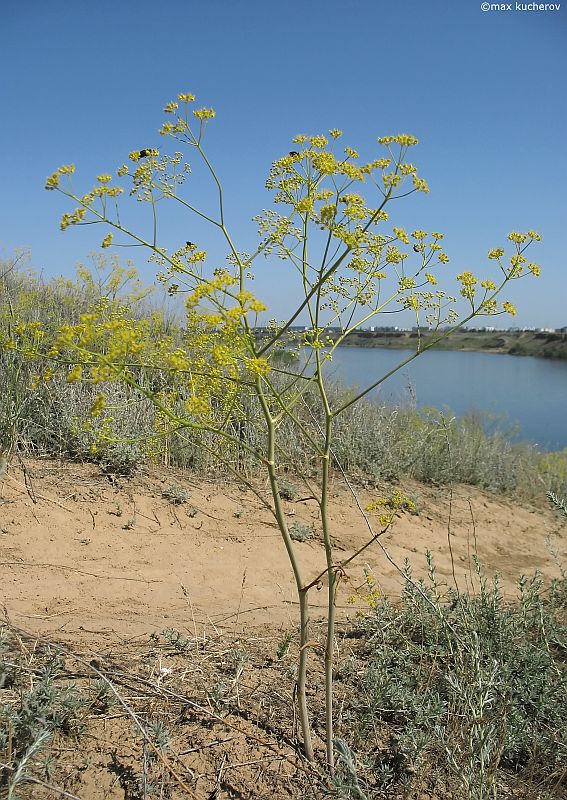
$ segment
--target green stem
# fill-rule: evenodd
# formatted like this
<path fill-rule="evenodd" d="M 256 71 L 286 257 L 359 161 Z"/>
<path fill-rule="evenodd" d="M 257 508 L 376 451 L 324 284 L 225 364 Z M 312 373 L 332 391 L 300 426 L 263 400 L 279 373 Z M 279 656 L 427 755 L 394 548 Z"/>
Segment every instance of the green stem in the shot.
<path fill-rule="evenodd" d="M 312 287 L 308 293 L 292 315 L 287 319 L 285 323 L 269 341 L 258 351 L 257 355 L 261 356 L 268 350 L 272 348 L 275 344 L 289 329 L 304 309 L 308 306 L 311 299 L 318 294 L 320 294 L 325 283 L 338 269 L 342 263 L 348 256 L 353 247 L 347 246 L 341 255 L 326 270 L 322 271 L 319 279 Z M 389 191 L 378 208 L 362 229 L 362 233 L 365 233 L 377 219 L 380 212 L 391 198 L 391 191 Z"/>
<path fill-rule="evenodd" d="M 275 466 L 276 432 L 274 421 L 265 396 L 259 375 L 256 385 L 258 395 L 266 423 L 268 436 L 266 461 L 276 518 L 292 569 L 298 594 L 300 618 L 300 626 L 299 657 L 297 681 L 297 697 L 299 716 L 306 758 L 310 761 L 314 761 L 314 755 L 306 694 L 306 685 L 309 643 L 308 637 L 309 629 L 309 618 L 308 591 L 303 585 L 303 581 L 293 542 L 289 532 L 279 491 Z"/>
<path fill-rule="evenodd" d="M 333 740 L 334 736 L 333 713 L 333 665 L 335 630 L 335 607 L 336 573 L 333 562 L 333 555 L 328 514 L 329 492 L 329 480 L 332 428 L 332 414 L 329 407 L 324 387 L 321 380 L 322 395 L 325 407 L 325 439 L 322 470 L 322 483 L 320 509 L 328 579 L 328 600 L 326 646 L 325 651 L 325 688 L 326 750 L 327 766 L 331 775 L 334 775 L 334 759 Z"/>

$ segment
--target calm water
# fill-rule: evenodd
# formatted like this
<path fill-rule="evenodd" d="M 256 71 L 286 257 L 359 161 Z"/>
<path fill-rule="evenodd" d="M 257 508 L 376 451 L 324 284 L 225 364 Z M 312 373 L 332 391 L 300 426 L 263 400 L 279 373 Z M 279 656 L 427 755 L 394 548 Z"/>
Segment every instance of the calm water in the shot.
<path fill-rule="evenodd" d="M 543 448 L 556 450 L 567 447 L 567 361 L 476 352 L 428 351 L 389 379 L 372 395 L 382 400 L 397 403 L 407 403 L 413 395 L 419 407 L 432 406 L 462 415 L 472 410 L 479 410 L 497 416 L 497 420 L 490 423 L 491 427 L 507 430 L 512 426 L 519 427 L 518 438 L 535 442 Z M 411 351 L 349 347 L 343 347 L 335 352 L 331 368 L 335 375 L 350 385 L 365 387 L 410 355 Z"/>

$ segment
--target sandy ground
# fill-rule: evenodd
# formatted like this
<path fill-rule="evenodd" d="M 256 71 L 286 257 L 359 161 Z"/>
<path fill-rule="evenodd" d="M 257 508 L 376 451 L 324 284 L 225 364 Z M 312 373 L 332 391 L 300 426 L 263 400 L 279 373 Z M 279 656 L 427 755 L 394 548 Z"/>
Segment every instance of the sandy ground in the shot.
<path fill-rule="evenodd" d="M 39 461 L 26 462 L 26 472 L 15 465 L 3 479 L 0 498 L 0 599 L 14 625 L 71 641 L 116 637 L 126 639 L 170 627 L 186 630 L 204 626 L 221 630 L 225 626 L 288 628 L 294 624 L 297 600 L 286 553 L 273 518 L 252 492 L 167 470 L 154 470 L 129 481 L 108 479 L 96 466 Z M 558 560 L 566 563 L 566 521 L 543 502 L 541 507 L 530 507 L 468 487 L 429 487 L 405 483 L 404 490 L 418 499 L 418 515 L 403 514 L 381 541 L 397 566 L 409 559 L 417 576 L 424 573 L 426 548 L 432 550 L 440 580 L 451 584 L 453 569 L 448 539 L 451 545 L 455 573 L 460 590 L 470 589 L 475 579 L 471 558 L 475 548 L 488 573 L 500 572 L 504 591 L 512 594 L 517 577 L 539 569 L 549 576 L 559 574 Z M 347 600 L 362 582 L 364 565 L 369 565 L 383 593 L 399 594 L 403 578 L 375 542 L 348 570 L 339 587 L 337 604 L 343 617 L 357 613 Z M 330 508 L 337 559 L 344 561 L 368 540 L 368 527 L 347 486 L 338 484 Z M 297 546 L 305 579 L 311 580 L 324 569 L 324 554 L 316 523 L 316 506 L 313 500 L 286 503 L 286 514 L 293 520 L 316 524 L 314 538 Z M 191 493 L 187 503 L 175 507 L 161 495 L 171 483 L 185 487 Z M 357 488 L 361 506 L 393 488 Z M 323 611 L 326 592 L 311 591 L 314 618 Z"/>
<path fill-rule="evenodd" d="M 23 800 L 50 800 L 61 795 L 86 800 L 137 800 L 149 780 L 163 797 L 229 800 L 317 800 L 329 796 L 327 779 L 300 757 L 294 701 L 293 667 L 299 648 L 294 640 L 287 655 L 275 657 L 283 634 L 296 627 L 296 594 L 286 553 L 274 520 L 254 494 L 226 483 L 205 481 L 186 473 L 155 469 L 129 481 L 105 477 L 96 466 L 29 460 L 23 469 L 14 465 L 0 485 L 0 603 L 9 621 L 0 630 L 9 635 L 11 657 L 24 663 L 19 680 L 25 691 L 55 642 L 65 648 L 63 683 L 79 681 L 89 698 L 94 692 L 93 676 L 111 681 L 122 702 L 105 710 L 91 699 L 80 738 L 60 731 L 50 745 L 51 785 L 28 783 L 17 788 Z M 406 483 L 402 488 L 417 500 L 418 514 L 403 514 L 380 541 L 386 552 L 375 543 L 347 569 L 338 591 L 337 663 L 349 657 L 357 643 L 348 620 L 362 607 L 346 602 L 363 582 L 367 564 L 383 592 L 396 597 L 403 584 L 399 569 L 408 558 L 416 576 L 424 575 L 426 548 L 432 550 L 441 586 L 457 581 L 461 591 L 478 588 L 471 557 L 476 550 L 488 573 L 501 572 L 503 591 L 512 595 L 517 578 L 538 568 L 548 577 L 557 574 L 566 554 L 566 520 L 542 499 L 541 507 L 529 507 L 467 487 L 429 487 Z M 369 540 L 368 527 L 349 488 L 337 481 L 330 510 L 337 561 L 344 562 Z M 296 545 L 304 578 L 308 583 L 324 570 L 324 553 L 313 499 L 285 502 L 288 519 L 314 525 L 313 539 Z M 324 735 L 322 623 L 312 625 L 308 693 L 317 757 L 322 764 Z M 407 800 L 454 800 L 463 794 L 437 782 L 436 773 L 425 768 L 413 778 Z M 152 761 L 137 726 L 164 723 L 171 741 L 164 758 Z M 350 683 L 335 679 L 336 734 L 349 740 L 349 715 L 341 712 L 353 701 Z M 356 487 L 361 507 L 395 487 Z M 320 621 L 324 613 L 325 589 L 310 591 L 313 620 Z M 188 502 L 175 506 L 162 493 L 174 483 L 189 492 Z M 388 749 L 388 727 L 376 731 L 369 747 Z M 3 701 L 19 705 L 20 684 L 2 689 Z M 186 640 L 186 651 L 171 638 L 173 628 Z M 518 798 L 542 797 L 528 788 Z"/>

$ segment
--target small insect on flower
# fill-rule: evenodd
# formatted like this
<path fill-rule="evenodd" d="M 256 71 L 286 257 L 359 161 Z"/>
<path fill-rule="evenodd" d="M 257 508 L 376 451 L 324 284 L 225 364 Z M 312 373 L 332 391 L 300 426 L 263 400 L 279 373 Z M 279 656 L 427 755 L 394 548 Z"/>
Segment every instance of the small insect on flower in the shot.
<path fill-rule="evenodd" d="M 289 156 L 295 158 L 300 156 L 300 153 L 296 151 L 290 151 L 289 154 Z"/>

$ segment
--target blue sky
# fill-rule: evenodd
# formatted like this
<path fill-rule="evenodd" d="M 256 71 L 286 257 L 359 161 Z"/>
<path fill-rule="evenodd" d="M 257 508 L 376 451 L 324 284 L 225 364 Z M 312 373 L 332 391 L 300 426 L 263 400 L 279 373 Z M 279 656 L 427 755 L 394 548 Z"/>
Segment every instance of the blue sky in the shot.
<path fill-rule="evenodd" d="M 396 223 L 445 232 L 452 274 L 468 269 L 490 275 L 486 251 L 501 244 L 510 230 L 537 229 L 545 239 L 532 256 L 544 268 L 542 278 L 517 282 L 507 296 L 518 305 L 518 318 L 500 317 L 498 324 L 567 326 L 566 186 L 567 182 L 565 76 L 567 72 L 567 4 L 558 11 L 515 11 L 482 11 L 478 0 L 363 0 L 315 2 L 166 0 L 160 4 L 147 2 L 4 0 L 2 11 L 0 91 L 4 121 L 0 128 L 3 187 L 1 198 L 0 257 L 9 257 L 18 246 L 31 248 L 33 266 L 47 275 L 72 274 L 75 265 L 99 246 L 103 233 L 95 227 L 58 231 L 61 212 L 69 210 L 62 198 L 43 189 L 46 176 L 62 163 L 76 163 L 78 185 L 87 190 L 98 173 L 116 169 L 131 149 L 164 145 L 157 133 L 163 119 L 162 107 L 180 91 L 193 91 L 202 105 L 213 106 L 219 114 L 207 131 L 207 150 L 224 181 L 230 226 L 242 251 L 254 247 L 253 216 L 270 203 L 264 182 L 272 159 L 288 151 L 290 138 L 297 132 L 314 133 L 337 127 L 345 131 L 345 141 L 369 157 L 377 153 L 376 136 L 408 131 L 421 139 L 412 159 L 429 182 L 431 193 L 410 198 L 397 212 Z M 283 267 L 275 263 L 260 267 L 256 293 L 268 301 L 273 316 L 284 317 L 295 297 Z M 176 215 L 163 225 L 164 246 L 173 247 L 186 238 L 194 239 L 221 262 L 224 249 L 197 225 Z M 138 250 L 130 253 L 147 280 L 153 272 Z M 196 173 L 190 191 L 205 192 Z"/>

